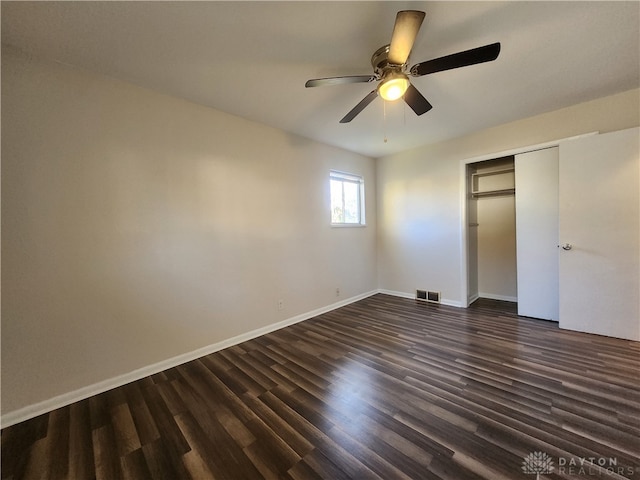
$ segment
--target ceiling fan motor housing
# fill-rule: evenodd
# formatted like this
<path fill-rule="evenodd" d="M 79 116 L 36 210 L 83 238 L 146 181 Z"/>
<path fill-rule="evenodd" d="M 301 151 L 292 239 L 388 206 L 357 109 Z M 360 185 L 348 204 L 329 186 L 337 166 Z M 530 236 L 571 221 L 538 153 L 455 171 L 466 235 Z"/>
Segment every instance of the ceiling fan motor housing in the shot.
<path fill-rule="evenodd" d="M 399 65 L 391 64 L 388 60 L 390 45 L 385 45 L 374 52 L 371 59 L 371 63 L 375 74 L 380 78 L 384 77 L 385 73 L 391 70 L 395 71 L 402 72 L 404 65 Z"/>

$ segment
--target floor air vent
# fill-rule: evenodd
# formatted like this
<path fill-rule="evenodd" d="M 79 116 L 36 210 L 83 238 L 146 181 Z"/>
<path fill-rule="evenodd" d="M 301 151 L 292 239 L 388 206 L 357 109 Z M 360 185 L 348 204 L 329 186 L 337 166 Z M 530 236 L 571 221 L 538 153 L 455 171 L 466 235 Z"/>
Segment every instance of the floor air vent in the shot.
<path fill-rule="evenodd" d="M 440 292 L 429 291 L 421 290 L 416 290 L 416 299 L 428 302 L 436 303 L 440 303 Z"/>

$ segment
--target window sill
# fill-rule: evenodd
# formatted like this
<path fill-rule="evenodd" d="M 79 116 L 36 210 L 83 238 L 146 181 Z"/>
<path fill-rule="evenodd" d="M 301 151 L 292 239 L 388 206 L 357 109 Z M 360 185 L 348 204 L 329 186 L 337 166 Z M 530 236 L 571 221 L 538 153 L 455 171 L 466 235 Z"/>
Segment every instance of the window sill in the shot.
<path fill-rule="evenodd" d="M 329 225 L 332 227 L 330 228 L 361 228 L 366 227 L 366 224 L 355 224 L 357 223 L 349 224 L 350 223 L 338 224 L 333 223 Z"/>

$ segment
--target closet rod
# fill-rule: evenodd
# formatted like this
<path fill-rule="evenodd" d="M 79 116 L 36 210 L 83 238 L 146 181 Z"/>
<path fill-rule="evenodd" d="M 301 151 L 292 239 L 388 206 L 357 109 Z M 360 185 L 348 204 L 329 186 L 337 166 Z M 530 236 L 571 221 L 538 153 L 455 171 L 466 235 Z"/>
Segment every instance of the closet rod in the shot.
<path fill-rule="evenodd" d="M 493 190 L 488 191 L 476 192 L 472 192 L 472 195 L 474 198 L 490 196 L 495 196 L 508 195 L 515 194 L 515 188 L 509 188 L 505 189 Z"/>

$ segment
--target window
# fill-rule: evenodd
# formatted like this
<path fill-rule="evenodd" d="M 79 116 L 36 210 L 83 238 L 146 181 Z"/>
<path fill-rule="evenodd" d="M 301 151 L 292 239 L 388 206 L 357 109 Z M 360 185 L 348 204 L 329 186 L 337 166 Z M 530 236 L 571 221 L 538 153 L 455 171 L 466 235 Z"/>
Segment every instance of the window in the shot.
<path fill-rule="evenodd" d="M 349 225 L 356 226 L 365 224 L 364 205 L 364 182 L 361 176 L 335 171 L 330 171 L 331 225 Z"/>

